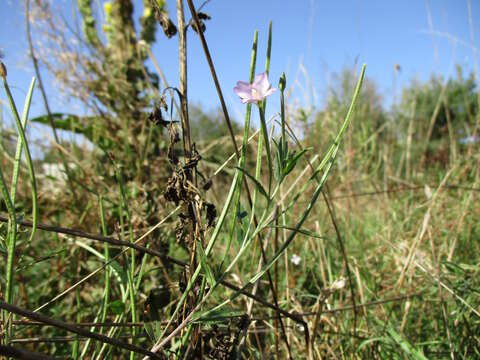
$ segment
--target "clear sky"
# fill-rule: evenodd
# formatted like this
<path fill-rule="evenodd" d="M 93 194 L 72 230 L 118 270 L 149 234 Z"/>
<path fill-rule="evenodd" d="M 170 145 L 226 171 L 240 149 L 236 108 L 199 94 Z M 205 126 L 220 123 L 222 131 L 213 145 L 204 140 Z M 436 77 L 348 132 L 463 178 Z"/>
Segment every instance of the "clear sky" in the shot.
<path fill-rule="evenodd" d="M 320 108 L 331 76 L 346 66 L 352 68 L 355 62 L 367 64 L 367 77 L 377 82 L 388 106 L 393 100 L 394 64 L 402 66 L 397 81 L 397 90 L 415 78 L 426 80 L 433 73 L 455 76 L 455 64 L 460 64 L 468 71 L 474 68 L 475 58 L 478 64 L 480 41 L 480 0 L 471 0 L 470 4 L 472 25 L 469 21 L 468 0 L 294 0 L 245 0 L 241 1 L 211 0 L 203 9 L 213 17 L 207 24 L 206 37 L 228 105 L 234 117 L 239 118 L 243 108 L 233 92 L 236 80 L 247 80 L 252 38 L 255 30 L 259 29 L 259 68 L 263 69 L 269 20 L 273 20 L 273 42 L 271 72 L 271 79 L 275 86 L 282 71 L 288 74 L 287 82 L 291 85 L 302 63 L 308 74 L 309 82 L 300 74 L 299 85 L 315 90 L 316 96 L 304 99 L 299 87 L 295 93 L 296 97 Z M 8 67 L 9 83 L 14 87 L 14 94 L 21 105 L 33 72 L 28 56 L 23 11 L 23 0 L 0 0 L 0 49 L 4 55 L 3 60 Z M 189 93 L 191 101 L 211 109 L 218 106 L 216 92 L 197 35 L 189 31 L 188 43 L 189 67 Z M 169 40 L 159 33 L 159 41 L 153 50 L 171 85 L 178 84 L 177 36 Z M 51 78 L 47 78 L 47 85 L 54 111 L 82 111 L 59 94 Z M 44 113 L 39 91 L 34 95 L 33 115 Z M 71 18 L 71 0 L 55 0 L 64 9 L 66 16 Z M 168 0 L 168 6 L 171 16 L 175 21 L 175 1 Z M 142 10 L 142 0 L 135 0 L 137 19 Z M 204 1 L 194 1 L 198 7 Z M 190 16 L 187 6 L 186 15 Z"/>

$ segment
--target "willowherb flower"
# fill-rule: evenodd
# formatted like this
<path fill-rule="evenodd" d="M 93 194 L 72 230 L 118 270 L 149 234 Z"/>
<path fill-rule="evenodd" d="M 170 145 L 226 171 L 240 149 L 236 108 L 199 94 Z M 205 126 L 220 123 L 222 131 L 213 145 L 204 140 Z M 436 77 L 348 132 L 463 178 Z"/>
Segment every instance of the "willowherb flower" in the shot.
<path fill-rule="evenodd" d="M 238 81 L 237 86 L 233 88 L 235 92 L 240 98 L 243 103 L 254 103 L 258 104 L 259 102 L 264 100 L 264 98 L 272 94 L 276 89 L 272 87 L 269 81 L 266 72 L 256 75 L 256 76 L 252 84 L 242 81 Z"/>

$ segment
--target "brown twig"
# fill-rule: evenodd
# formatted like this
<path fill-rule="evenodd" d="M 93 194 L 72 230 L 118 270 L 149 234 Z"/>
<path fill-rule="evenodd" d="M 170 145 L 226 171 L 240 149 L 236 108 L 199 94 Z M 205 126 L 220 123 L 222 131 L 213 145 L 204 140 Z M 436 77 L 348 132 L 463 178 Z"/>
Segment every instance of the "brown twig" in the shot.
<path fill-rule="evenodd" d="M 388 303 L 400 301 L 408 299 L 419 296 L 425 295 L 425 292 L 418 292 L 416 293 L 412 293 L 379 300 L 372 301 L 364 303 L 356 304 L 355 308 L 358 309 L 365 307 L 369 307 L 381 305 Z M 350 311 L 354 309 L 353 305 L 348 305 L 342 307 L 331 309 L 324 309 L 322 314 L 334 314 L 334 313 Z M 314 311 L 315 312 L 307 312 L 296 314 L 299 316 L 309 317 L 312 316 L 316 316 L 318 312 Z M 274 317 L 270 316 L 268 317 L 262 317 L 252 318 L 252 320 L 260 321 L 265 320 L 265 321 L 274 319 Z"/>
<path fill-rule="evenodd" d="M 59 320 L 53 319 L 47 316 L 24 309 L 0 300 L 0 308 L 15 314 L 49 325 L 89 338 L 127 350 L 148 356 L 155 359 L 161 359 L 163 358 L 159 355 L 131 344 L 120 341 L 114 338 L 108 337 L 102 334 L 92 332 Z"/>
<path fill-rule="evenodd" d="M 111 244 L 111 245 L 131 248 L 143 253 L 146 253 L 151 255 L 157 257 L 165 258 L 165 255 L 153 249 L 144 247 L 128 241 L 119 240 L 115 238 L 96 234 L 87 233 L 81 230 L 39 223 L 37 224 L 37 228 L 45 231 L 57 233 L 94 240 Z M 18 224 L 27 227 L 32 227 L 32 222 L 26 220 L 22 220 L 18 222 Z M 0 222 L 8 222 L 8 217 L 0 214 Z"/>
<path fill-rule="evenodd" d="M 143 327 L 147 324 L 143 322 L 131 323 L 127 322 L 127 323 L 104 322 L 103 322 L 79 322 L 73 324 L 80 327 Z M 15 326 L 43 326 L 44 324 L 40 322 L 29 321 L 21 320 L 15 320 L 11 323 Z"/>
<path fill-rule="evenodd" d="M 353 316 L 354 314 L 353 323 L 353 328 L 354 326 L 353 332 L 356 336 L 357 313 L 355 295 L 354 286 L 347 255 L 344 243 L 339 229 L 337 223 L 331 202 L 329 201 L 328 197 L 324 191 L 321 191 L 325 202 L 333 225 L 335 230 L 337 241 L 339 245 L 343 258 L 344 262 L 350 287 L 352 306 L 353 304 Z"/>
<path fill-rule="evenodd" d="M 26 350 L 4 345 L 0 345 L 0 355 L 6 356 L 7 358 L 11 357 L 16 359 L 27 360 L 55 360 L 55 358 L 53 357 L 42 354 L 35 352 L 31 352 Z"/>
<path fill-rule="evenodd" d="M 76 341 L 89 341 L 92 339 L 76 335 L 72 335 L 70 336 L 66 336 L 44 337 L 17 338 L 10 341 L 10 343 L 15 344 L 22 344 L 43 343 L 64 343 Z M 137 339 L 142 338 L 147 338 L 148 336 L 146 333 L 138 335 L 122 335 L 117 337 L 120 339 L 129 340 L 133 338 Z"/>
<path fill-rule="evenodd" d="M 203 33 L 202 31 L 197 31 L 206 57 L 211 73 L 217 92 L 225 119 L 237 157 L 240 158 L 240 155 L 235 137 L 228 112 L 223 95 L 218 79 L 210 52 Z M 192 0 L 187 0 L 188 5 L 195 23 L 197 29 L 201 29 L 200 21 L 197 13 L 193 4 Z"/>
<path fill-rule="evenodd" d="M 421 190 L 425 189 L 425 185 L 428 185 L 431 187 L 438 187 L 439 184 L 424 184 L 424 185 L 410 186 L 404 186 L 392 189 L 367 192 L 354 193 L 345 195 L 333 196 L 329 197 L 330 200 L 334 200 L 341 199 L 357 197 L 372 196 L 406 191 L 417 190 Z M 463 190 L 467 191 L 480 192 L 480 188 L 475 188 L 459 185 L 445 185 L 443 188 L 453 190 Z"/>
<path fill-rule="evenodd" d="M 181 120 L 185 157 L 188 161 L 191 157 L 192 148 L 191 147 L 190 128 L 188 112 L 187 83 L 187 68 L 186 27 L 184 21 L 184 17 L 183 0 L 177 0 L 177 14 L 179 41 L 179 78 L 180 82 L 179 84 L 180 104 L 181 110 L 180 114 Z M 192 179 L 187 176 L 190 181 Z M 187 175 L 190 173 L 188 170 Z"/>

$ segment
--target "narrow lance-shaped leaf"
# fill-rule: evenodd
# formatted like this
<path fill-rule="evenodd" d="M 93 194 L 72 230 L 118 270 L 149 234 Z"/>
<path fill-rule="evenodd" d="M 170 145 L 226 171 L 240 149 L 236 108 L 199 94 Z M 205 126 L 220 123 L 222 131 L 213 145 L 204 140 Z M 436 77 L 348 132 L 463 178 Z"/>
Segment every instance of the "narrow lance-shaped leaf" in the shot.
<path fill-rule="evenodd" d="M 199 313 L 193 316 L 192 322 L 197 323 L 204 323 L 202 324 L 209 323 L 211 324 L 216 323 L 222 323 L 228 320 L 230 320 L 234 317 L 240 317 L 244 315 L 244 313 L 237 310 L 228 309 L 224 310 L 220 310 L 212 312 L 208 312 L 208 314 Z"/>
<path fill-rule="evenodd" d="M 197 252 L 199 256 L 200 260 L 200 263 L 201 267 L 205 274 L 210 287 L 215 287 L 217 283 L 213 272 L 207 262 L 206 256 L 201 243 L 197 241 Z"/>
<path fill-rule="evenodd" d="M 253 181 L 257 190 L 258 190 L 268 201 L 269 197 L 266 191 L 262 185 L 255 177 L 250 174 L 245 170 L 239 167 L 235 167 L 239 170 L 251 180 Z"/>

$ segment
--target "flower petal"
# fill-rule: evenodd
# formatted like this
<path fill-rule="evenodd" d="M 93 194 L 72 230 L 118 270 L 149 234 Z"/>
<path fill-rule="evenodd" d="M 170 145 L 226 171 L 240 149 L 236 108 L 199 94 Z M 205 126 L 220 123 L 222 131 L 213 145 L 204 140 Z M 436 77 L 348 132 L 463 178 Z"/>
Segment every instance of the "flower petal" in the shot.
<path fill-rule="evenodd" d="M 251 88 L 251 84 L 250 84 L 247 82 L 242 81 L 238 81 L 236 87 L 239 88 L 243 89 L 247 89 Z"/>
<path fill-rule="evenodd" d="M 253 84 L 257 91 L 261 93 L 262 97 L 264 97 L 269 95 L 272 93 L 268 93 L 269 89 L 272 87 L 268 79 L 268 75 L 266 73 L 262 73 L 257 76 L 255 80 L 254 84 Z"/>
<path fill-rule="evenodd" d="M 271 84 L 269 82 L 267 77 L 266 76 L 264 82 L 262 82 L 261 87 L 261 91 L 264 96 L 267 96 L 267 93 L 271 87 Z"/>
<path fill-rule="evenodd" d="M 268 79 L 266 73 L 264 72 L 256 75 L 252 84 L 253 87 L 256 88 L 260 89 L 265 81 L 266 80 L 268 84 Z"/>
<path fill-rule="evenodd" d="M 243 104 L 248 103 L 246 104 L 253 103 L 257 103 L 258 101 L 257 99 L 250 97 L 246 98 L 242 98 L 241 101 Z"/>
<path fill-rule="evenodd" d="M 264 93 L 264 97 L 269 96 L 275 92 L 276 90 L 276 88 L 270 88 Z"/>
<path fill-rule="evenodd" d="M 272 87 L 268 80 L 268 76 L 265 72 L 256 75 L 254 80 L 252 84 L 242 81 L 238 81 L 236 87 L 234 87 L 234 92 L 240 97 L 242 104 L 249 103 L 258 103 L 264 100 L 265 97 L 271 95 L 276 89 Z"/>
<path fill-rule="evenodd" d="M 238 96 L 242 98 L 247 97 L 251 97 L 251 85 L 247 83 L 239 81 L 236 87 L 234 87 L 234 91 Z"/>

